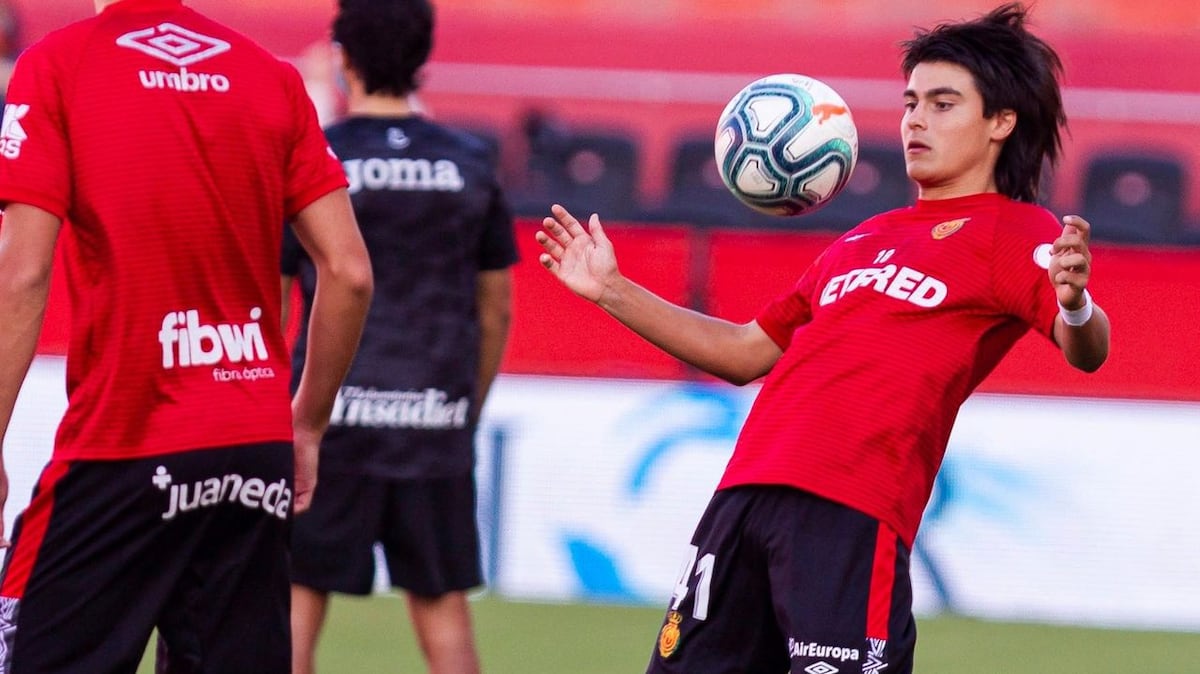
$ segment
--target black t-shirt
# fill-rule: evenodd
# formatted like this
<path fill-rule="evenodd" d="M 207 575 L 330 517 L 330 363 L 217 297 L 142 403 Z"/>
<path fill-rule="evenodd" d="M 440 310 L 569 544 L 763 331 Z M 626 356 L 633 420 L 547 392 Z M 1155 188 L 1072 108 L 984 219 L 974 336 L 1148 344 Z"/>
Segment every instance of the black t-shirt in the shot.
<path fill-rule="evenodd" d="M 511 213 L 498 184 L 489 147 L 477 138 L 417 116 L 390 118 L 352 117 L 328 128 L 325 135 L 346 169 L 353 205 L 374 269 L 375 291 L 358 354 L 340 391 L 320 455 L 323 469 L 406 479 L 460 476 L 473 468 L 474 404 L 480 344 L 476 286 L 478 272 L 509 268 L 517 259 Z M 293 356 L 293 391 L 303 367 L 308 323 L 316 280 L 314 268 L 289 226 L 283 242 L 282 273 L 299 278 L 305 304 L 302 329 Z"/>

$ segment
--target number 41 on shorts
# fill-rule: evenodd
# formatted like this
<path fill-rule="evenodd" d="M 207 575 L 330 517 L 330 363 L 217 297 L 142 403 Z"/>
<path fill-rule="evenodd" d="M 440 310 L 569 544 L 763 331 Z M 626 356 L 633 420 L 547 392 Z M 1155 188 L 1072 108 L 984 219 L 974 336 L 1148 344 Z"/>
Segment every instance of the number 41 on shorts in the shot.
<path fill-rule="evenodd" d="M 715 555 L 709 552 L 699 557 L 699 548 L 694 545 L 689 545 L 674 587 L 671 604 L 671 611 L 677 611 L 690 591 L 689 583 L 694 576 L 699 578 L 696 588 L 692 614 L 693 618 L 699 621 L 704 621 L 708 616 L 708 609 L 712 577 L 715 564 Z"/>

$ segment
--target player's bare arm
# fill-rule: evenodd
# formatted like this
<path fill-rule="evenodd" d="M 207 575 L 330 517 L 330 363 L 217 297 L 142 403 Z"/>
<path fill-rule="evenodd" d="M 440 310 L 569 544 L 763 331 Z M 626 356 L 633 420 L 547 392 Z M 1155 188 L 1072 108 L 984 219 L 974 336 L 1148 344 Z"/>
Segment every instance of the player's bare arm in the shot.
<path fill-rule="evenodd" d="M 669 302 L 623 276 L 619 271 L 614 250 L 597 215 L 592 214 L 587 229 L 563 207 L 555 204 L 536 237 L 543 249 L 538 261 L 572 291 L 596 304 L 645 339 L 669 354 L 706 372 L 738 385 L 750 382 L 766 374 L 782 354 L 781 350 L 754 321 L 738 324 L 696 312 Z"/>
<path fill-rule="evenodd" d="M 373 288 L 373 280 L 370 261 L 345 189 L 338 189 L 318 199 L 297 214 L 292 228 L 316 267 L 318 281 L 308 328 L 307 356 L 304 369 L 292 404 L 296 457 L 296 513 L 308 508 L 316 481 L 317 457 L 320 440 L 328 424 L 337 392 L 350 366 L 361 335 Z"/>
<path fill-rule="evenodd" d="M 2 514 L 8 491 L 7 477 L 3 464 L 2 447 L 18 394 L 34 355 L 47 301 L 55 246 L 61 222 L 57 216 L 34 206 L 13 203 L 5 208 L 3 222 L 0 226 L 0 323 L 5 326 L 0 332 L 0 423 L 0 548 L 8 546 Z"/>
<path fill-rule="evenodd" d="M 1104 363 L 1108 355 L 1110 339 L 1110 323 L 1104 311 L 1085 293 L 1092 270 L 1092 257 L 1088 247 L 1090 239 L 1090 224 L 1080 216 L 1068 215 L 1063 218 L 1064 226 L 1062 234 L 1052 245 L 1052 255 L 1048 273 L 1056 292 L 1059 304 L 1071 315 L 1078 314 L 1080 319 L 1087 318 L 1081 325 L 1070 325 L 1062 314 L 1055 319 L 1054 336 L 1069 363 L 1080 370 L 1093 373 Z M 1086 316 L 1087 304 L 1091 304 L 1090 317 Z"/>

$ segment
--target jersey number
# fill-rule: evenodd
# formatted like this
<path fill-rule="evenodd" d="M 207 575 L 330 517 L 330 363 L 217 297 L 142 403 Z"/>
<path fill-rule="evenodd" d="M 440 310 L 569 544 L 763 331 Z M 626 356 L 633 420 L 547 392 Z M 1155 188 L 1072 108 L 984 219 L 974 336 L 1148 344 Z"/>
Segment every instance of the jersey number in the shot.
<path fill-rule="evenodd" d="M 677 610 L 690 591 L 689 584 L 693 576 L 699 577 L 699 581 L 696 586 L 696 593 L 692 615 L 696 620 L 703 621 L 707 619 L 711 584 L 716 555 L 712 553 L 707 553 L 697 559 L 699 552 L 698 546 L 689 545 L 672 597 L 671 610 Z"/>

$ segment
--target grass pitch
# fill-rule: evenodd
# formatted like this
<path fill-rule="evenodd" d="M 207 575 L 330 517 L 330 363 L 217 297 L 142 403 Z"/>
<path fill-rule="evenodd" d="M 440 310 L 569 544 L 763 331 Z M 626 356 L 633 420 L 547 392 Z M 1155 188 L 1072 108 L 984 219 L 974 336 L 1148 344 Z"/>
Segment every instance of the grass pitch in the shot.
<path fill-rule="evenodd" d="M 917 674 L 1195 674 L 1200 671 L 1200 634 L 1103 630 L 1029 624 L 1011 624 L 946 617 L 918 621 Z M 630 674 L 644 672 L 664 613 L 662 608 L 602 605 L 517 603 L 487 596 L 473 602 L 478 645 L 486 674 Z M 420 673 L 425 671 L 401 601 L 389 596 L 354 598 L 334 597 L 317 661 L 322 674 Z M 145 660 L 138 674 L 152 674 L 151 660 Z"/>

